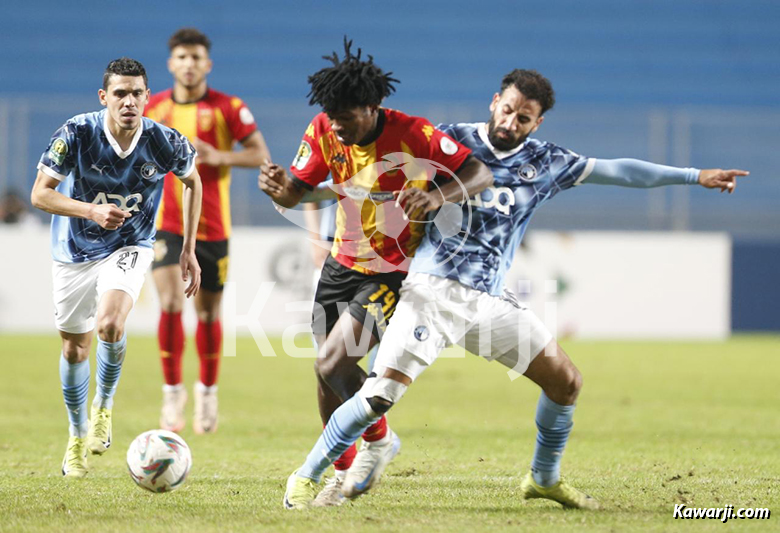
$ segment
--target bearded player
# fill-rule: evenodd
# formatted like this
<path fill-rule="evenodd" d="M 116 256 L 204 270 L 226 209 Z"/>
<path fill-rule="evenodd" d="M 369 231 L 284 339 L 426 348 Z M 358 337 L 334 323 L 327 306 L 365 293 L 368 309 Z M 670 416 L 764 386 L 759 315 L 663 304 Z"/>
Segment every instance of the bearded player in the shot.
<path fill-rule="evenodd" d="M 555 101 L 551 82 L 536 71 L 518 69 L 507 74 L 490 104 L 491 117 L 488 123 L 440 125 L 442 130 L 473 151 L 473 155 L 491 167 L 495 184 L 463 205 L 462 231 L 467 235 L 465 243 L 457 236 L 446 236 L 432 223 L 418 250 L 401 291 L 401 298 L 373 366 L 377 374 L 366 381 L 362 389 L 334 412 L 323 433 L 303 464 L 289 477 L 283 505 L 290 510 L 307 508 L 318 493 L 323 470 L 358 438 L 361 432 L 390 410 L 416 380 L 438 357 L 443 348 L 455 344 L 524 375 L 542 389 L 536 412 L 537 438 L 530 470 L 519 483 L 518 495 L 524 499 L 541 498 L 555 501 L 568 508 L 598 509 L 598 502 L 560 477 L 560 463 L 572 428 L 576 401 L 584 382 L 578 370 L 541 321 L 505 291 L 504 278 L 534 211 L 559 193 L 585 183 L 641 188 L 671 185 L 696 185 L 733 193 L 737 177 L 749 174 L 741 170 L 675 168 L 632 159 L 608 160 L 584 157 L 557 145 L 530 137 L 541 125 Z M 374 474 L 368 483 L 350 471 L 341 487 L 344 497 L 355 498 L 369 490 L 379 479 L 387 463 L 386 456 L 373 456 L 373 463 L 366 465 Z"/>

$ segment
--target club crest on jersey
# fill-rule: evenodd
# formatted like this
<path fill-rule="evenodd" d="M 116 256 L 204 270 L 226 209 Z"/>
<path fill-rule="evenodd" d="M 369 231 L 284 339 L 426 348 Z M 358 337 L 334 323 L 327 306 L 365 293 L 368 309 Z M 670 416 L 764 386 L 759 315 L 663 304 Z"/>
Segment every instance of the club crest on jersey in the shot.
<path fill-rule="evenodd" d="M 299 170 L 303 170 L 310 158 L 312 154 L 312 149 L 308 142 L 303 141 L 300 146 L 296 155 L 293 161 L 293 166 Z"/>
<path fill-rule="evenodd" d="M 415 327 L 414 334 L 415 337 L 418 341 L 423 342 L 428 339 L 429 335 L 429 331 L 427 327 L 423 325 Z"/>
<path fill-rule="evenodd" d="M 141 176 L 145 179 L 152 179 L 156 175 L 158 171 L 156 165 L 152 162 L 147 162 L 142 165 L 140 170 Z"/>
<path fill-rule="evenodd" d="M 214 118 L 212 110 L 208 108 L 202 108 L 198 110 L 198 127 L 201 132 L 206 132 L 211 130 L 214 122 Z"/>
<path fill-rule="evenodd" d="M 62 165 L 66 156 L 68 151 L 68 147 L 66 142 L 63 139 L 59 138 L 55 140 L 49 152 L 50 158 L 58 165 Z"/>
<path fill-rule="evenodd" d="M 520 179 L 524 181 L 530 181 L 534 180 L 537 176 L 537 171 L 535 167 L 531 164 L 526 164 L 519 169 L 517 173 Z"/>

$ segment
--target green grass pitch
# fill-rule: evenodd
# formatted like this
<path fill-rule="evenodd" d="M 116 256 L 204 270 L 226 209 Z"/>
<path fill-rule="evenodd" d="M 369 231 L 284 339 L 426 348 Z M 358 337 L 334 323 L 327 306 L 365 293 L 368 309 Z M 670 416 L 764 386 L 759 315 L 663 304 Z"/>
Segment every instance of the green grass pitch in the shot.
<path fill-rule="evenodd" d="M 681 521 L 671 518 L 675 502 L 698 506 L 769 507 L 774 515 L 767 521 L 732 520 L 724 528 L 763 531 L 778 530 L 780 503 L 780 337 L 736 337 L 725 343 L 566 342 L 562 344 L 584 374 L 584 387 L 575 417 L 575 425 L 563 462 L 563 473 L 571 482 L 601 500 L 604 509 L 596 512 L 566 511 L 547 501 L 521 502 L 515 491 L 531 460 L 535 437 L 534 412 L 539 390 L 524 378 L 511 381 L 503 367 L 474 358 L 442 359 L 424 374 L 390 415 L 390 423 L 403 439 L 403 451 L 388 468 L 383 482 L 372 494 L 338 508 L 289 513 L 281 505 L 286 477 L 301 463 L 320 432 L 311 359 L 262 357 L 251 339 L 239 339 L 237 358 L 223 358 L 220 381 L 220 429 L 214 436 L 194 436 L 190 418 L 183 435 L 193 450 L 194 465 L 186 485 L 175 493 L 155 495 L 135 487 L 125 469 L 125 450 L 134 436 L 158 425 L 161 377 L 155 339 L 130 335 L 128 356 L 114 406 L 114 445 L 104 457 L 90 457 L 90 475 L 84 480 L 65 481 L 58 472 L 67 437 L 66 416 L 58 379 L 59 339 L 54 335 L 38 337 L 1 336 L 2 358 L 0 401 L 0 531 L 335 531 L 615 531 L 724 530 L 718 520 Z M 189 389 L 196 376 L 196 358 L 190 338 L 184 373 Z"/>

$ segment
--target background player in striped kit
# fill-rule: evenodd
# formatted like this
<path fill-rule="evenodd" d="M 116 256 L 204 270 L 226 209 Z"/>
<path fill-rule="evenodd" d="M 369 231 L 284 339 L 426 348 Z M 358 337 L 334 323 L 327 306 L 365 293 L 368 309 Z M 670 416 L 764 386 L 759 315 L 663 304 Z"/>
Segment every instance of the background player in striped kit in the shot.
<path fill-rule="evenodd" d="M 231 166 L 258 167 L 270 154 L 251 112 L 239 98 L 216 91 L 207 86 L 207 77 L 213 65 L 209 55 L 211 43 L 207 36 L 193 28 L 182 28 L 172 35 L 169 41 L 170 55 L 168 67 L 174 78 L 174 88 L 153 95 L 146 115 L 176 129 L 189 138 L 198 151 L 197 163 L 203 182 L 203 207 L 197 230 L 197 256 L 203 270 L 203 287 L 194 300 L 198 321 L 195 339 L 200 363 L 200 376 L 194 387 L 195 402 L 193 428 L 196 433 L 215 432 L 218 423 L 217 400 L 217 380 L 222 337 L 221 310 L 222 293 L 228 270 L 228 241 L 231 229 L 229 188 Z M 181 362 L 185 341 L 182 319 L 183 300 L 175 265 L 183 234 L 181 202 L 181 186 L 176 179 L 167 178 L 165 184 L 161 208 L 157 223 L 158 233 L 153 266 L 153 274 L 161 305 L 158 335 L 164 379 L 160 426 L 165 429 L 179 431 L 185 426 L 184 410 L 187 394 L 182 379 Z M 241 151 L 232 151 L 236 140 L 243 146 Z"/>
<path fill-rule="evenodd" d="M 157 213 L 165 175 L 170 172 L 184 184 L 183 209 L 186 227 L 177 273 L 182 291 L 188 297 L 196 295 L 200 284 L 200 270 L 195 254 L 195 224 L 200 214 L 201 196 L 200 179 L 194 162 L 196 153 L 190 143 L 179 133 L 142 116 L 149 94 L 145 69 L 139 62 L 124 57 L 109 63 L 98 95 L 105 110 L 75 116 L 54 134 L 47 150 L 41 157 L 31 199 L 34 206 L 52 214 L 52 242 L 55 321 L 61 337 L 60 377 L 70 424 L 70 436 L 62 466 L 63 476 L 81 477 L 87 474 L 86 448 L 94 454 L 103 454 L 111 446 L 113 401 L 126 351 L 125 321 L 139 295 L 146 272 L 152 260 L 155 232 L 154 219 Z M 87 421 L 87 401 L 90 374 L 88 357 L 95 325 L 98 333 L 96 393 L 91 410 L 91 420 Z"/>

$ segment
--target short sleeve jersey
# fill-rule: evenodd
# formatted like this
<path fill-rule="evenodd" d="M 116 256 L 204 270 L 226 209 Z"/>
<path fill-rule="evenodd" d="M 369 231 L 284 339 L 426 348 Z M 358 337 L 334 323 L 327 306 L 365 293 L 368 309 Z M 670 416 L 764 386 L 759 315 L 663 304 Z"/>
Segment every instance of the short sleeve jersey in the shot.
<path fill-rule="evenodd" d="M 472 150 L 475 157 L 487 165 L 493 173 L 495 183 L 463 205 L 461 231 L 456 235 L 443 237 L 437 226 L 431 223 L 409 271 L 426 273 L 455 280 L 467 286 L 495 295 L 502 295 L 505 275 L 510 266 L 533 213 L 542 205 L 558 193 L 581 183 L 591 172 L 595 161 L 554 144 L 530 138 L 513 150 L 503 151 L 494 148 L 489 140 L 484 123 L 442 125 L 438 127 Z"/>
<path fill-rule="evenodd" d="M 364 146 L 342 144 L 332 130 L 327 115 L 323 113 L 318 114 L 307 127 L 297 154 L 290 168 L 296 182 L 307 189 L 312 189 L 331 175 L 335 189 L 339 196 L 332 256 L 342 265 L 366 274 L 397 270 L 405 272 L 424 234 L 426 223 L 413 221 L 397 224 L 403 214 L 400 207 L 395 206 L 393 191 L 399 191 L 406 187 L 429 188 L 431 181 L 409 173 L 393 161 L 401 155 L 432 161 L 454 173 L 465 161 L 472 151 L 435 128 L 424 118 L 410 116 L 396 110 L 381 108 L 378 123 L 381 132 L 375 141 Z"/>
<path fill-rule="evenodd" d="M 257 130 L 255 120 L 250 110 L 241 99 L 208 88 L 203 98 L 197 101 L 184 104 L 175 102 L 171 89 L 153 95 L 145 110 L 145 115 L 160 123 L 177 130 L 191 140 L 198 139 L 209 144 L 222 151 L 231 151 L 236 141 L 241 142 Z M 231 167 L 197 164 L 203 187 L 203 201 L 196 239 L 203 241 L 219 241 L 228 239 L 231 231 L 231 222 L 229 190 L 231 181 Z M 160 210 L 156 224 L 159 230 L 183 235 L 182 183 L 172 176 L 165 180 Z"/>
<path fill-rule="evenodd" d="M 51 229 L 51 245 L 54 261 L 68 263 L 78 263 L 103 259 L 121 247 L 133 245 L 151 247 L 156 233 L 154 222 L 163 187 L 163 178 L 169 173 L 184 179 L 194 171 L 196 152 L 187 139 L 176 131 L 144 117 L 129 148 L 123 151 L 106 126 L 107 110 L 74 116 L 54 133 L 46 150 L 41 157 L 37 168 L 45 174 L 60 181 L 57 190 L 68 197 L 88 203 L 99 204 L 113 203 L 131 215 L 118 230 L 106 230 L 90 219 L 53 215 Z"/>

